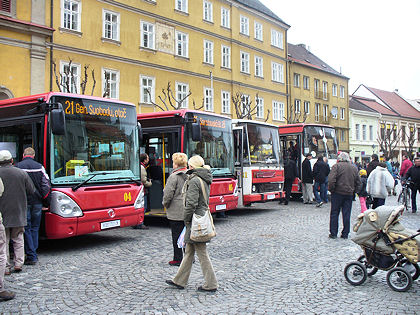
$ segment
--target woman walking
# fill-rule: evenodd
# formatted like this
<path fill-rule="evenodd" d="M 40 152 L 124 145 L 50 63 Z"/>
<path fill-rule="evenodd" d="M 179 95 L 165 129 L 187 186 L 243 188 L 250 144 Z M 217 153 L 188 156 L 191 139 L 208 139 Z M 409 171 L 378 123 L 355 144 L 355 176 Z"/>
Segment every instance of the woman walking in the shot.
<path fill-rule="evenodd" d="M 176 266 L 180 266 L 183 256 L 182 248 L 178 247 L 177 241 L 184 227 L 184 220 L 182 197 L 182 189 L 187 178 L 186 171 L 187 173 L 187 161 L 188 159 L 186 153 L 177 153 L 172 154 L 173 170 L 167 181 L 166 185 L 163 191 L 163 204 L 166 209 L 166 214 L 170 224 L 172 236 L 173 252 L 174 250 L 173 260 L 169 261 L 169 265 Z"/>
<path fill-rule="evenodd" d="M 212 181 L 212 175 L 207 166 L 205 167 L 203 158 L 197 155 L 190 158 L 188 162 L 189 170 L 187 173 L 189 177 L 186 182 L 183 189 L 185 193 L 184 200 L 184 222 L 186 226 L 186 231 L 184 239 L 186 246 L 185 254 L 179 269 L 175 277 L 171 280 L 166 280 L 166 283 L 180 289 L 184 289 L 188 282 L 195 254 L 196 252 L 198 257 L 204 277 L 204 284 L 196 289 L 199 291 L 215 292 L 218 286 L 215 274 L 207 250 L 206 242 L 195 242 L 190 239 L 192 218 L 194 213 L 203 216 L 208 209 L 210 189 L 210 185 Z"/>

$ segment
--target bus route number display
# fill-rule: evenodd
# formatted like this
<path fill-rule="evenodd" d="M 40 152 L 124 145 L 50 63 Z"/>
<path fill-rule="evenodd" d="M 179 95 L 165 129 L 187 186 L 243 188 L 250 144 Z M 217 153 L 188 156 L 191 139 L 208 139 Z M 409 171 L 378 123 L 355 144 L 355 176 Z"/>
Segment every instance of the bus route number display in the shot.
<path fill-rule="evenodd" d="M 226 121 L 221 119 L 213 119 L 209 117 L 207 118 L 206 116 L 206 118 L 194 116 L 194 118 L 199 120 L 201 126 L 225 129 L 226 125 Z"/>
<path fill-rule="evenodd" d="M 65 100 L 64 105 L 65 115 L 79 115 L 100 116 L 124 119 L 127 118 L 127 109 L 121 106 L 115 107 L 108 105 L 104 103 L 92 104 L 85 105 L 76 101 L 72 100 Z"/>

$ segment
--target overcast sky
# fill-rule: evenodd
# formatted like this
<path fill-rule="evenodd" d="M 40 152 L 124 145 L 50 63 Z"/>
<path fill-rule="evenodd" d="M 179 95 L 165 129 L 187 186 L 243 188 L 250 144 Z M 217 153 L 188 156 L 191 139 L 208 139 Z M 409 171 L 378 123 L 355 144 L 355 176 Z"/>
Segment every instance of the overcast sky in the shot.
<path fill-rule="evenodd" d="M 402 96 L 409 99 L 420 99 L 420 0 L 339 0 L 259 0 L 285 22 L 291 26 L 287 33 L 289 43 L 296 44 L 302 43 L 310 47 L 310 51 L 329 65 L 349 78 L 349 94 L 353 93 L 360 84 L 389 91 L 397 89 Z"/>

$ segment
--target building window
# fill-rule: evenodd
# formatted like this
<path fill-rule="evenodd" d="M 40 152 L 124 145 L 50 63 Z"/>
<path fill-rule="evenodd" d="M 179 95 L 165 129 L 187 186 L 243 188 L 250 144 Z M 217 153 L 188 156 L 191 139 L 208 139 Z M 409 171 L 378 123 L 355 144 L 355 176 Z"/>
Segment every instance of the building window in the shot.
<path fill-rule="evenodd" d="M 140 88 L 141 93 L 140 98 L 140 102 L 146 104 L 151 104 L 155 99 L 155 78 L 153 77 L 144 76 L 140 76 L 141 87 Z"/>
<path fill-rule="evenodd" d="M 241 51 L 240 53 L 241 67 L 240 71 L 244 73 L 250 74 L 249 73 L 249 53 L 243 52 Z"/>
<path fill-rule="evenodd" d="M 213 42 L 206 40 L 204 40 L 204 63 L 213 64 Z"/>
<path fill-rule="evenodd" d="M 334 106 L 333 105 L 332 112 L 332 118 L 337 119 L 338 119 L 338 107 Z"/>
<path fill-rule="evenodd" d="M 102 83 L 104 97 L 115 99 L 119 99 L 119 71 L 112 70 L 108 69 L 103 69 L 102 74 L 102 79 L 103 85 Z"/>
<path fill-rule="evenodd" d="M 188 13 L 188 0 L 175 0 L 175 6 L 176 10 L 181 11 L 187 13 Z"/>
<path fill-rule="evenodd" d="M 310 81 L 308 76 L 303 76 L 303 87 L 305 90 L 309 90 L 310 88 Z"/>
<path fill-rule="evenodd" d="M 369 140 L 372 141 L 373 139 L 373 127 L 371 124 L 369 127 Z"/>
<path fill-rule="evenodd" d="M 81 5 L 80 1 L 74 0 L 63 0 L 62 5 L 62 26 L 63 28 L 75 31 L 80 31 L 81 29 L 80 24 L 81 26 Z"/>
<path fill-rule="evenodd" d="M 366 125 L 362 125 L 362 140 L 365 141 L 367 140 L 367 127 Z"/>
<path fill-rule="evenodd" d="M 324 100 L 328 100 L 328 83 L 324 81 L 323 84 L 323 98 Z"/>
<path fill-rule="evenodd" d="M 310 112 L 310 102 L 308 101 L 304 101 L 304 112 L 305 114 L 309 114 Z"/>
<path fill-rule="evenodd" d="M 341 118 L 340 116 L 341 120 L 345 120 L 345 108 L 341 108 Z"/>
<path fill-rule="evenodd" d="M 318 98 L 319 98 L 320 82 L 318 79 L 314 79 L 314 85 L 315 97 Z"/>
<path fill-rule="evenodd" d="M 226 91 L 222 91 L 221 93 L 222 113 L 226 114 L 230 114 L 231 110 L 230 105 L 230 92 Z"/>
<path fill-rule="evenodd" d="M 406 139 L 406 128 L 405 126 L 401 126 L 401 140 L 404 142 Z M 387 128 L 389 126 L 388 124 Z"/>
<path fill-rule="evenodd" d="M 345 87 L 344 86 L 340 86 L 340 98 L 345 98 Z"/>
<path fill-rule="evenodd" d="M 323 106 L 323 113 L 325 123 L 327 120 L 328 122 L 328 106 L 329 105 L 325 104 Z"/>
<path fill-rule="evenodd" d="M 283 83 L 284 83 L 283 65 L 275 62 L 272 62 L 272 81 Z"/>
<path fill-rule="evenodd" d="M 241 15 L 240 18 L 240 32 L 241 34 L 249 36 L 249 19 L 246 17 Z"/>
<path fill-rule="evenodd" d="M 355 126 L 355 136 L 356 140 L 360 140 L 360 126 L 361 125 L 357 124 Z"/>
<path fill-rule="evenodd" d="M 278 48 L 282 49 L 284 48 L 283 39 L 283 33 L 273 29 L 271 31 L 271 45 L 272 45 Z"/>
<path fill-rule="evenodd" d="M 248 115 L 250 110 L 250 96 L 248 95 L 243 94 L 241 98 L 241 102 L 240 107 L 241 105 L 241 111 L 243 115 Z"/>
<path fill-rule="evenodd" d="M 294 86 L 296 87 L 300 87 L 300 74 L 294 73 L 294 77 L 293 75 L 294 81 Z"/>
<path fill-rule="evenodd" d="M 204 88 L 204 107 L 206 111 L 214 111 L 213 100 L 213 89 L 209 88 Z"/>
<path fill-rule="evenodd" d="M 258 56 L 255 56 L 255 76 L 259 77 L 263 77 L 263 58 Z"/>
<path fill-rule="evenodd" d="M 74 64 L 69 65 L 69 62 L 60 62 L 60 66 L 61 80 L 62 91 L 66 93 L 73 93 L 77 94 L 78 92 L 78 88 L 80 85 L 80 65 Z"/>
<path fill-rule="evenodd" d="M 336 97 L 337 95 L 337 84 L 332 84 L 332 95 Z"/>
<path fill-rule="evenodd" d="M 341 140 L 340 138 L 341 142 L 345 142 L 346 140 L 345 133 L 346 135 L 345 130 L 342 130 L 340 131 L 341 135 Z"/>
<path fill-rule="evenodd" d="M 263 25 L 260 23 L 255 21 L 254 24 L 254 33 L 255 39 L 262 41 L 263 41 Z"/>
<path fill-rule="evenodd" d="M 0 11 L 7 13 L 12 13 L 12 5 L 11 0 L 1 0 L 0 3 Z"/>
<path fill-rule="evenodd" d="M 141 24 L 141 46 L 145 48 L 154 49 L 155 49 L 155 39 L 154 41 L 155 33 L 154 24 L 142 21 Z"/>
<path fill-rule="evenodd" d="M 188 56 L 188 34 L 187 34 L 177 31 L 176 34 L 176 53 L 178 56 L 185 57 L 187 58 Z"/>
<path fill-rule="evenodd" d="M 107 39 L 118 41 L 119 41 L 120 36 L 119 32 L 120 26 L 119 28 L 120 22 L 120 16 L 118 13 L 110 12 L 112 11 L 103 10 L 103 37 Z"/>
<path fill-rule="evenodd" d="M 264 118 L 264 99 L 260 97 L 256 97 L 255 101 L 256 103 L 256 117 L 259 118 Z"/>
<path fill-rule="evenodd" d="M 209 22 L 213 22 L 213 9 L 212 2 L 205 0 L 203 2 L 203 18 L 204 20 Z"/>
<path fill-rule="evenodd" d="M 221 10 L 221 26 L 226 28 L 230 28 L 230 10 L 224 7 L 222 7 Z"/>
<path fill-rule="evenodd" d="M 188 108 L 188 98 L 189 88 L 188 84 L 176 82 L 176 97 L 178 104 L 179 106 L 180 104 L 180 108 Z"/>
<path fill-rule="evenodd" d="M 222 67 L 230 69 L 231 68 L 230 61 L 230 47 L 222 45 Z"/>
<path fill-rule="evenodd" d="M 300 114 L 301 110 L 301 101 L 297 99 L 295 99 L 294 110 L 294 111 L 296 114 Z"/>
<path fill-rule="evenodd" d="M 279 102 L 277 101 L 273 101 L 273 120 L 282 121 L 284 121 L 284 103 Z"/>
<path fill-rule="evenodd" d="M 321 104 L 317 103 L 315 105 L 315 121 L 319 122 L 320 110 L 320 105 Z"/>

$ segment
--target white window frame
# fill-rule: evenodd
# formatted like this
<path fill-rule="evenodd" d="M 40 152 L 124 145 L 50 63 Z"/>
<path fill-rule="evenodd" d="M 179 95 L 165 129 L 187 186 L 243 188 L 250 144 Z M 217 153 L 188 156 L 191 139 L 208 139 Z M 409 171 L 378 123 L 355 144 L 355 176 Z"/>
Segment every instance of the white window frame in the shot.
<path fill-rule="evenodd" d="M 263 78 L 263 57 L 259 56 L 255 56 L 254 58 L 255 64 L 255 76 Z"/>
<path fill-rule="evenodd" d="M 72 70 L 73 76 L 73 80 L 75 80 L 75 84 L 72 83 L 74 82 L 70 82 L 70 90 L 68 91 L 65 87 L 65 82 L 68 78 L 65 74 L 64 68 L 69 66 L 69 62 L 61 61 L 60 62 L 60 70 L 61 78 L 62 90 L 65 93 L 70 93 L 77 94 L 80 90 L 80 85 L 81 65 L 79 64 L 73 63 L 71 64 L 71 68 L 76 70 L 74 75 L 73 70 Z M 74 85 L 76 85 L 76 89 L 74 89 Z"/>
<path fill-rule="evenodd" d="M 242 51 L 240 51 L 240 71 L 243 73 L 249 74 L 250 73 L 249 64 L 250 54 L 246 52 Z"/>
<path fill-rule="evenodd" d="M 340 85 L 340 98 L 345 98 L 345 87 Z"/>
<path fill-rule="evenodd" d="M 189 91 L 189 84 L 180 82 L 175 82 L 176 97 L 177 101 L 180 101 L 181 99 L 185 98 L 183 102 L 181 103 L 180 108 L 187 108 L 189 107 L 188 100 L 189 102 L 189 97 L 185 97 L 188 95 Z M 179 103 L 179 102 L 176 104 L 178 105 Z"/>
<path fill-rule="evenodd" d="M 322 92 L 323 90 L 323 99 L 326 100 L 328 99 L 328 83 L 329 82 L 323 81 L 322 85 L 323 89 Z"/>
<path fill-rule="evenodd" d="M 155 25 L 152 23 L 145 21 L 141 21 L 140 29 L 141 29 L 140 33 L 141 35 L 140 42 L 140 46 L 143 48 L 151 49 L 155 49 Z M 147 42 L 145 46 L 144 41 L 145 36 L 147 37 Z M 144 28 L 146 25 L 147 29 L 145 30 Z"/>
<path fill-rule="evenodd" d="M 284 49 L 284 38 L 283 33 L 274 29 L 271 29 L 271 45 L 278 48 L 283 49 Z"/>
<path fill-rule="evenodd" d="M 145 75 L 140 75 L 140 103 L 145 104 L 152 104 L 152 102 L 155 102 L 155 77 L 153 77 Z M 146 86 L 142 83 L 144 79 L 148 81 Z M 150 93 L 150 97 L 149 94 L 144 91 L 149 88 Z M 151 84 L 148 84 L 150 80 Z M 144 98 L 148 97 L 147 98 L 147 99 Z"/>
<path fill-rule="evenodd" d="M 373 125 L 369 125 L 369 140 L 372 141 L 373 141 L 374 138 L 373 133 Z"/>
<path fill-rule="evenodd" d="M 248 106 L 245 112 L 245 104 L 250 102 L 250 96 L 246 94 L 242 94 L 240 105 L 241 107 L 241 112 L 246 115 L 248 115 L 250 110 L 250 107 Z"/>
<path fill-rule="evenodd" d="M 207 111 L 213 112 L 214 110 L 214 99 L 213 94 L 214 96 L 214 90 L 211 88 L 205 87 L 203 88 L 203 92 L 204 98 L 203 96 L 204 102 L 204 110 Z"/>
<path fill-rule="evenodd" d="M 241 15 L 240 16 L 240 34 L 244 35 L 249 36 L 249 18 L 245 16 Z"/>
<path fill-rule="evenodd" d="M 111 40 L 118 41 L 120 40 L 120 13 L 104 9 L 103 8 L 102 20 L 103 24 L 102 35 L 103 38 Z M 107 15 L 111 16 L 111 21 L 106 20 Z M 116 21 L 112 21 L 114 17 L 116 17 Z M 108 36 L 107 32 L 110 32 L 110 36 Z M 110 27 L 110 30 L 107 30 L 107 27 Z"/>
<path fill-rule="evenodd" d="M 341 142 L 346 142 L 345 131 L 346 130 L 341 130 L 341 140 L 340 138 Z"/>
<path fill-rule="evenodd" d="M 284 114 L 284 103 L 277 101 L 273 100 L 272 102 L 273 110 L 273 120 L 282 121 L 286 120 L 285 119 Z"/>
<path fill-rule="evenodd" d="M 207 0 L 203 0 L 203 20 L 214 23 L 213 22 L 213 6 L 212 2 L 211 2 Z"/>
<path fill-rule="evenodd" d="M 310 112 L 310 102 L 308 101 L 304 101 L 304 113 L 309 114 Z"/>
<path fill-rule="evenodd" d="M 329 113 L 329 105 L 327 104 L 323 104 L 323 111 L 324 121 L 326 122 L 328 121 Z"/>
<path fill-rule="evenodd" d="M 264 118 L 264 99 L 261 97 L 257 97 L 255 98 L 256 110 L 256 117 L 262 119 Z"/>
<path fill-rule="evenodd" d="M 315 103 L 315 121 L 318 122 L 319 122 L 320 118 L 319 120 L 320 116 L 320 103 Z"/>
<path fill-rule="evenodd" d="M 102 68 L 101 75 L 102 73 L 102 96 L 105 92 L 105 72 L 108 72 L 112 75 L 110 76 L 115 75 L 115 79 L 114 81 L 111 77 L 110 82 L 110 89 L 109 98 L 112 99 L 119 99 L 119 92 L 120 74 L 119 70 L 110 69 L 106 68 Z"/>
<path fill-rule="evenodd" d="M 303 76 L 303 88 L 306 90 L 310 90 L 310 80 L 309 76 Z"/>
<path fill-rule="evenodd" d="M 226 91 L 222 90 L 221 93 L 221 112 L 224 114 L 230 114 L 231 112 L 231 105 L 230 101 L 231 99 L 231 95 L 229 91 Z"/>
<path fill-rule="evenodd" d="M 79 32 L 81 31 L 81 20 L 82 6 L 82 2 L 79 0 L 61 0 L 61 28 Z M 67 10 L 65 8 L 65 4 L 68 3 L 72 6 L 72 4 L 77 4 L 77 11 Z M 69 22 L 70 26 L 71 27 L 66 27 L 66 16 L 67 14 L 70 20 Z M 77 22 L 76 28 L 73 28 L 72 25 L 74 22 L 75 19 Z"/>
<path fill-rule="evenodd" d="M 282 83 L 284 83 L 284 71 L 283 64 L 277 63 L 272 61 L 271 65 L 272 67 L 272 81 Z"/>
<path fill-rule="evenodd" d="M 345 120 L 345 108 L 341 108 L 341 118 L 340 116 L 341 120 Z"/>
<path fill-rule="evenodd" d="M 355 138 L 356 140 L 360 140 L 360 124 L 355 124 Z"/>
<path fill-rule="evenodd" d="M 187 33 L 179 32 L 181 31 L 176 31 L 175 39 L 176 45 L 175 47 L 176 51 L 176 55 L 182 57 L 188 58 L 189 56 L 189 37 Z M 179 38 L 181 35 L 181 39 Z"/>
<path fill-rule="evenodd" d="M 301 100 L 297 99 L 295 99 L 294 106 L 294 113 L 299 114 L 301 113 Z"/>
<path fill-rule="evenodd" d="M 203 50 L 204 48 L 203 54 L 204 54 L 203 58 L 203 62 L 209 64 L 213 65 L 213 51 L 214 49 L 213 42 L 208 40 L 204 40 L 203 43 Z"/>
<path fill-rule="evenodd" d="M 183 13 L 188 13 L 188 0 L 175 0 L 175 9 L 178 11 L 185 12 Z"/>
<path fill-rule="evenodd" d="M 221 9 L 221 26 L 226 28 L 230 29 L 230 10 L 227 8 L 222 6 Z"/>
<path fill-rule="evenodd" d="M 300 74 L 296 73 L 294 73 L 293 78 L 294 87 L 300 87 Z"/>
<path fill-rule="evenodd" d="M 362 140 L 365 141 L 367 140 L 367 125 L 363 124 L 362 127 Z"/>
<path fill-rule="evenodd" d="M 333 106 L 332 108 L 332 112 L 334 112 L 334 107 L 336 110 L 336 114 L 332 114 L 332 118 L 337 119 L 338 119 L 338 107 L 337 106 Z"/>
<path fill-rule="evenodd" d="M 332 84 L 332 96 L 333 96 L 337 97 L 337 93 L 338 87 L 337 89 L 337 84 Z"/>
<path fill-rule="evenodd" d="M 260 23 L 256 21 L 254 21 L 254 37 L 256 40 L 263 41 L 263 25 Z"/>
<path fill-rule="evenodd" d="M 231 48 L 228 46 L 222 45 L 221 48 L 221 58 L 222 58 L 221 62 L 221 66 L 224 68 L 230 69 L 231 67 Z"/>

